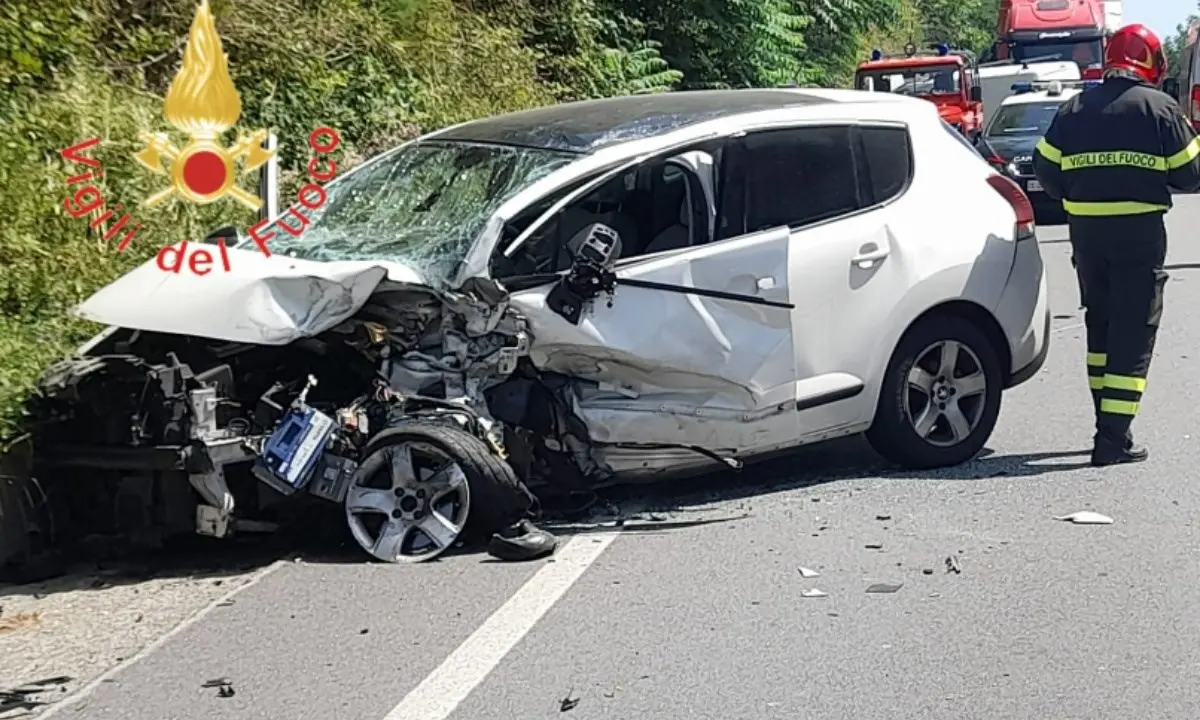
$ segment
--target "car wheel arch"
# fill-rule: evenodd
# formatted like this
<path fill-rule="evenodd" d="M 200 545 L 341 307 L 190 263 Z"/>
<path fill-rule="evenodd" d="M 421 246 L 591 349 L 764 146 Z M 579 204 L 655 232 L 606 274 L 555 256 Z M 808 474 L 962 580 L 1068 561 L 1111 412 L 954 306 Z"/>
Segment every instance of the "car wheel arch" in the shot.
<path fill-rule="evenodd" d="M 1000 359 L 1006 386 L 1012 376 L 1012 349 L 999 322 L 990 311 L 978 303 L 958 298 L 939 303 L 927 309 L 913 319 L 900 335 L 895 346 L 914 327 L 932 317 L 943 316 L 951 316 L 964 319 L 979 328 L 987 338 Z M 894 346 L 885 362 L 890 363 L 892 354 L 896 351 Z"/>

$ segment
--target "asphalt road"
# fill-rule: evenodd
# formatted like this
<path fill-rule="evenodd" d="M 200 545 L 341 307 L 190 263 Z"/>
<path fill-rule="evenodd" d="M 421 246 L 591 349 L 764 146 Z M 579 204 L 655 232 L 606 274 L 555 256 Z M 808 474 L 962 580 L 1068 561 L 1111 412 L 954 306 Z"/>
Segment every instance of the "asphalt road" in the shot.
<path fill-rule="evenodd" d="M 620 527 L 578 532 L 551 562 L 512 566 L 466 555 L 423 566 L 306 562 L 277 565 L 263 578 L 50 714 L 92 720 L 232 720 L 300 718 L 395 720 L 758 718 L 1194 718 L 1200 715 L 1200 582 L 1200 543 L 1192 524 L 1200 503 L 1195 418 L 1200 396 L 1194 353 L 1200 353 L 1200 264 L 1200 197 L 1182 197 L 1170 217 L 1172 280 L 1146 403 L 1136 428 L 1154 455 L 1142 466 L 1096 470 L 1084 465 L 1092 431 L 1080 317 L 1064 227 L 1041 229 L 1055 315 L 1052 352 L 1038 377 L 1008 395 L 988 455 L 966 467 L 926 474 L 888 474 L 870 463 L 852 442 L 821 450 L 779 468 L 775 486 L 653 497 L 658 509 Z M 1081 526 L 1051 518 L 1087 508 L 1115 517 L 1115 525 Z M 202 682 L 227 677 L 237 694 L 223 698 Z M 903 583 L 895 594 L 867 594 L 869 584 Z M 801 565 L 821 572 L 818 578 L 801 578 Z M 828 596 L 802 597 L 812 587 Z M 951 556 L 961 573 L 946 571 Z"/>

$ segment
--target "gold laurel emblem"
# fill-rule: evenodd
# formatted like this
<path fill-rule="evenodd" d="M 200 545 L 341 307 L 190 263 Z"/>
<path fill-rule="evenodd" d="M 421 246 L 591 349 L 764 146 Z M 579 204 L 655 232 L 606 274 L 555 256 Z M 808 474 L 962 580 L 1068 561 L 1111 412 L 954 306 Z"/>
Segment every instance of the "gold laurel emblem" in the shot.
<path fill-rule="evenodd" d="M 215 21 L 207 0 L 201 0 L 190 29 L 181 67 L 169 86 L 164 105 L 164 115 L 169 124 L 190 138 L 182 148 L 176 148 L 165 133 L 142 133 L 138 136 L 146 146 L 133 156 L 139 163 L 156 174 L 169 176 L 171 186 L 146 198 L 143 204 L 153 206 L 174 195 L 196 204 L 207 204 L 228 196 L 257 211 L 262 204 L 259 198 L 237 185 L 236 162 L 241 159 L 241 173 L 247 173 L 261 167 L 274 153 L 262 147 L 268 132 L 262 129 L 240 138 L 230 149 L 219 143 L 219 135 L 235 125 L 242 112 L 240 96 L 229 74 L 226 56 L 215 28 Z M 164 159 L 169 162 L 169 169 L 164 166 Z"/>

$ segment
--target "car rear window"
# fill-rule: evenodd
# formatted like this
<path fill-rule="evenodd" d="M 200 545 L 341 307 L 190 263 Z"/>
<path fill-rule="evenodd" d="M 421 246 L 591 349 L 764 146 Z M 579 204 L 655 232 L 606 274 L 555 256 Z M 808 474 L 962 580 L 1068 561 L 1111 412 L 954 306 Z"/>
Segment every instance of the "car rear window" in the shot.
<path fill-rule="evenodd" d="M 904 191 L 910 180 L 912 172 L 911 146 L 908 131 L 901 127 L 872 127 L 868 126 L 859 128 L 861 140 L 861 150 L 865 160 L 865 181 L 870 197 L 870 204 L 883 203 L 896 197 Z"/>

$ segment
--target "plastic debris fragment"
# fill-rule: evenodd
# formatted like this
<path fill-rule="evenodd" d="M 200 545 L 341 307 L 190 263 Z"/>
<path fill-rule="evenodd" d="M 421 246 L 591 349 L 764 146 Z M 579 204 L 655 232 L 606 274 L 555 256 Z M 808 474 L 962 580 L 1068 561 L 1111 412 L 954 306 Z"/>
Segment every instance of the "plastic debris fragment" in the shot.
<path fill-rule="evenodd" d="M 807 590 L 801 593 L 801 596 L 807 598 L 818 598 L 827 597 L 828 593 L 815 588 L 813 589 Z"/>
<path fill-rule="evenodd" d="M 814 570 L 804 567 L 799 567 L 798 570 L 800 574 L 803 578 L 815 578 L 820 576 L 820 573 Z"/>
<path fill-rule="evenodd" d="M 1110 517 L 1091 511 L 1080 511 L 1067 515 L 1054 517 L 1055 520 L 1071 522 L 1075 524 L 1113 524 L 1114 520 Z"/>

